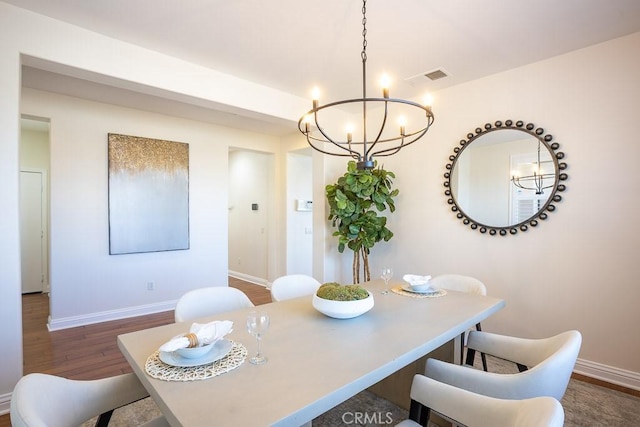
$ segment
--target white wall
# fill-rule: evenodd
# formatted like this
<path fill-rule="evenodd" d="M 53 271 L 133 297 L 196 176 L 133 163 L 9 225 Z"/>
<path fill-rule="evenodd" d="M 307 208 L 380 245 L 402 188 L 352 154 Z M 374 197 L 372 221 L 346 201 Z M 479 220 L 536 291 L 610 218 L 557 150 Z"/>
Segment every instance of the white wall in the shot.
<path fill-rule="evenodd" d="M 385 161 L 387 168 L 397 173 L 396 185 L 400 189 L 396 213 L 390 216 L 388 225 L 395 235 L 389 243 L 373 248 L 371 265 L 391 264 L 400 277 L 403 273 L 439 274 L 456 273 L 473 275 L 486 282 L 489 294 L 506 299 L 506 308 L 482 324 L 486 329 L 502 333 L 532 337 L 543 337 L 574 328 L 580 330 L 584 337 L 578 369 L 615 380 L 621 376 L 640 389 L 640 336 L 637 331 L 640 320 L 640 287 L 637 282 L 640 272 L 637 256 L 640 251 L 640 201 L 637 196 L 640 185 L 640 173 L 636 163 L 640 155 L 640 145 L 637 141 L 640 62 L 640 33 L 455 87 L 434 94 L 435 124 L 423 140 Z M 551 133 L 565 152 L 569 178 L 563 200 L 545 222 L 528 232 L 506 237 L 483 235 L 463 225 L 450 210 L 443 192 L 445 166 L 459 140 L 482 124 L 508 119 L 530 121 Z"/>
<path fill-rule="evenodd" d="M 313 207 L 310 211 L 298 210 L 297 200 L 313 201 L 312 168 L 313 164 L 310 149 L 306 149 L 303 155 L 295 152 L 287 154 L 287 193 L 286 202 L 287 234 L 287 274 L 300 274 L 313 275 Z M 318 209 L 323 209 L 324 205 L 319 203 Z"/>
<path fill-rule="evenodd" d="M 23 167 L 43 169 L 48 171 L 49 167 L 49 136 L 48 131 L 42 131 L 23 128 L 21 129 L 20 152 L 20 166 Z"/>
<path fill-rule="evenodd" d="M 172 302 L 187 290 L 200 286 L 225 285 L 227 280 L 228 210 L 228 147 L 230 143 L 248 146 L 259 146 L 267 150 L 277 150 L 276 138 L 175 118 L 28 89 L 23 89 L 22 112 L 51 118 L 51 327 L 56 328 L 78 320 L 115 312 L 124 315 L 170 308 Z M 121 255 L 108 255 L 108 211 L 107 136 L 109 132 L 189 143 L 189 172 L 190 250 Z M 147 291 L 147 282 L 154 282 L 155 290 Z"/>

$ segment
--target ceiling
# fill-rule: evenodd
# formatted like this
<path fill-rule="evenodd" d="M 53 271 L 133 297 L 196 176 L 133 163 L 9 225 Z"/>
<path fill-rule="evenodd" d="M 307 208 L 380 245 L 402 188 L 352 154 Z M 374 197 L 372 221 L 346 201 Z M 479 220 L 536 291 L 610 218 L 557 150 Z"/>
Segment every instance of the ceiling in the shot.
<path fill-rule="evenodd" d="M 362 96 L 362 2 L 354 0 L 235 0 L 193 0 L 182 2 L 171 0 L 116 0 L 102 1 L 72 0 L 2 0 L 8 3 L 84 28 L 308 99 L 312 86 L 320 86 L 325 102 Z M 433 91 L 524 65 L 625 35 L 640 31 L 640 0 L 543 0 L 529 1 L 497 0 L 375 0 L 367 3 L 367 71 L 369 96 L 377 95 L 376 77 L 386 72 L 392 78 L 391 97 L 419 98 L 425 92 Z M 433 82 L 423 75 L 434 70 L 443 70 L 449 76 Z M 36 85 L 34 80 L 46 80 L 39 70 L 32 70 L 24 85 Z M 271 133 L 278 133 L 278 124 L 272 124 Z"/>

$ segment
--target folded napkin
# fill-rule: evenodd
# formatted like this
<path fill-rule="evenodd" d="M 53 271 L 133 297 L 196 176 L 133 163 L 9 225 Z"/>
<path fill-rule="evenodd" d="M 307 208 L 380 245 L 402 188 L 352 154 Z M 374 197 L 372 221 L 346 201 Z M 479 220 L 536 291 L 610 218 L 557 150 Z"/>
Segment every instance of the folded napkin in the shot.
<path fill-rule="evenodd" d="M 216 342 L 232 331 L 233 323 L 234 322 L 226 320 L 224 321 L 214 321 L 205 324 L 193 323 L 190 329 L 189 334 L 194 334 L 197 339 L 197 342 L 195 346 L 202 346 Z M 165 352 L 171 352 L 183 348 L 194 347 L 194 342 L 193 335 L 189 337 L 185 334 L 173 338 L 161 346 L 160 346 L 159 350 Z"/>
<path fill-rule="evenodd" d="M 431 279 L 430 275 L 423 276 L 410 274 L 407 274 L 403 276 L 403 280 L 409 283 L 410 284 L 424 284 L 428 283 Z"/>

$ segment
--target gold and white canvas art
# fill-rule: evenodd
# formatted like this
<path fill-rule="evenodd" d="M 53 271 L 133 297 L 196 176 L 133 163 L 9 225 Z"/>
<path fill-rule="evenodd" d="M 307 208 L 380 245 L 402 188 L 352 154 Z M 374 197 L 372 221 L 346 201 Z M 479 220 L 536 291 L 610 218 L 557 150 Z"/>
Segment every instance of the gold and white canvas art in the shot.
<path fill-rule="evenodd" d="M 185 143 L 109 133 L 108 138 L 109 174 L 109 234 L 110 254 L 121 254 L 181 250 L 189 249 L 189 146 Z"/>

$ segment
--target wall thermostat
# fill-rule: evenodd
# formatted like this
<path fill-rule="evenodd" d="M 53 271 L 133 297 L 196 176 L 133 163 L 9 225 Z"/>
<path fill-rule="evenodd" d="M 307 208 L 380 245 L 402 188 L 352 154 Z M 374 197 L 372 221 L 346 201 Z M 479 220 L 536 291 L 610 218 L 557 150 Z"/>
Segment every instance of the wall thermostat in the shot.
<path fill-rule="evenodd" d="M 296 210 L 299 211 L 312 211 L 313 205 L 313 201 L 307 200 L 298 199 L 297 201 L 296 199 Z"/>

